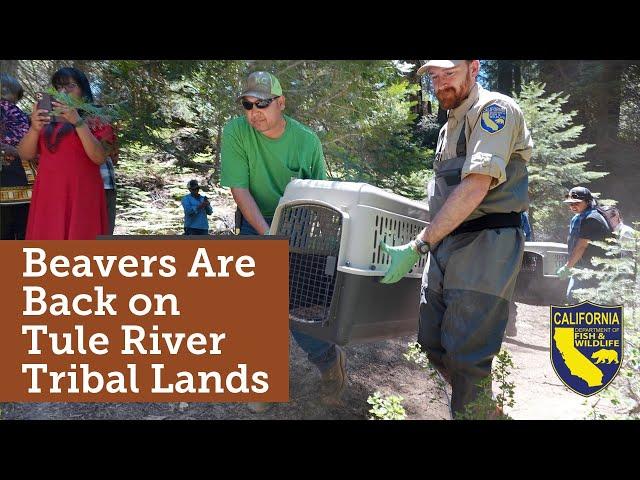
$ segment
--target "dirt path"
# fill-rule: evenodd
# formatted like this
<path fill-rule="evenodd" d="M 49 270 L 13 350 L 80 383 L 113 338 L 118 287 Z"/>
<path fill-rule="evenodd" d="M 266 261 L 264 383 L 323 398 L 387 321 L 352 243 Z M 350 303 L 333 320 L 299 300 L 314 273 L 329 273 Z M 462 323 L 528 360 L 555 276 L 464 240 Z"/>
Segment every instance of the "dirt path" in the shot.
<path fill-rule="evenodd" d="M 403 338 L 347 347 L 349 383 L 342 408 L 328 408 L 318 402 L 319 375 L 313 366 L 306 360 L 304 352 L 291 340 L 290 367 L 290 403 L 275 404 L 265 413 L 254 414 L 243 404 L 181 403 L 128 403 L 106 404 L 84 403 L 2 404 L 2 418 L 9 419 L 147 419 L 151 420 L 182 419 L 367 419 L 369 407 L 367 397 L 378 389 L 383 395 L 401 395 L 408 419 L 449 419 L 449 414 L 444 395 L 420 368 L 402 358 L 408 343 L 414 341 L 413 336 Z M 515 419 L 581 419 L 589 417 L 591 400 L 585 405 L 585 399 L 564 387 L 551 367 L 549 355 L 549 307 L 518 304 L 518 335 L 505 341 L 504 346 L 512 355 L 515 367 L 511 377 L 515 384 L 515 407 L 505 411 Z M 614 411 L 602 401 L 598 406 L 601 412 Z"/>

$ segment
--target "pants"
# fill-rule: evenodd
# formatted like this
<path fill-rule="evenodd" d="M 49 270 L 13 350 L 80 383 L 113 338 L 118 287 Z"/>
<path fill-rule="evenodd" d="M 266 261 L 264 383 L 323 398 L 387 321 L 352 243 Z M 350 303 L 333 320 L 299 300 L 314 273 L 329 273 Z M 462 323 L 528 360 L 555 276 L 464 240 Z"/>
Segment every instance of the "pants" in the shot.
<path fill-rule="evenodd" d="M 454 417 L 465 410 L 465 406 L 476 399 L 480 393 L 479 383 L 490 376 L 493 358 L 499 352 L 508 318 L 509 306 L 522 260 L 524 245 L 524 237 L 520 229 L 505 228 L 484 230 L 446 237 L 435 249 L 430 256 L 429 267 L 426 271 L 421 294 L 418 341 L 426 352 L 430 361 L 448 380 L 452 386 L 451 406 Z"/>
<path fill-rule="evenodd" d="M 115 227 L 116 207 L 116 189 L 105 189 L 105 193 L 107 209 L 108 223 L 108 229 L 107 234 L 112 236 Z"/>
<path fill-rule="evenodd" d="M 308 358 L 319 370 L 322 373 L 329 369 L 335 363 L 337 359 L 336 345 L 322 340 L 320 340 L 292 329 L 290 329 L 293 338 L 308 356 Z M 240 235 L 259 235 L 253 227 L 247 222 L 245 218 L 242 218 L 242 222 L 240 228 Z M 264 217 L 270 226 L 273 218 Z"/>
<path fill-rule="evenodd" d="M 29 203 L 23 204 L 0 206 L 0 240 L 24 240 L 26 229 L 29 210 Z"/>

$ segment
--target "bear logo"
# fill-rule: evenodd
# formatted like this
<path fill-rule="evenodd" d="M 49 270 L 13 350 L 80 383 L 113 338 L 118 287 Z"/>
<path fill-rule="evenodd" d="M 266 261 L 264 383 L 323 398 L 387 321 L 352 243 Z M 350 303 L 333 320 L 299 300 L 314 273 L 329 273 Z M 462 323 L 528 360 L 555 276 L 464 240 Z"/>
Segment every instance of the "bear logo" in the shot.
<path fill-rule="evenodd" d="M 601 349 L 594 352 L 591 356 L 592 359 L 596 359 L 595 364 L 598 364 L 606 362 L 608 364 L 615 363 L 619 363 L 618 356 L 618 352 L 614 350 Z"/>

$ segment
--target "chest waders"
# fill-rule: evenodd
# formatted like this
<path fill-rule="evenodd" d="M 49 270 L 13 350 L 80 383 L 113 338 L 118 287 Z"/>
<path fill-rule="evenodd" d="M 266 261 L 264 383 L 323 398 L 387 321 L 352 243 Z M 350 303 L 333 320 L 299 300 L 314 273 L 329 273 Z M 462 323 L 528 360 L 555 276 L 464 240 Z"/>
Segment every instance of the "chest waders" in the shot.
<path fill-rule="evenodd" d="M 526 164 L 518 154 L 513 154 L 506 166 L 506 181 L 488 192 L 482 202 L 462 224 L 435 246 L 430 255 L 429 268 L 421 294 L 418 340 L 432 363 L 452 386 L 451 408 L 454 418 L 482 397 L 491 400 L 491 366 L 493 358 L 499 351 L 507 322 L 509 305 L 522 259 L 524 247 L 524 236 L 520 227 L 520 213 L 528 207 L 528 180 Z M 463 125 L 456 147 L 456 157 L 442 160 L 443 141 L 434 161 L 435 181 L 434 192 L 429 201 L 431 219 L 438 213 L 451 193 L 461 183 L 461 172 L 466 160 L 465 126 Z"/>

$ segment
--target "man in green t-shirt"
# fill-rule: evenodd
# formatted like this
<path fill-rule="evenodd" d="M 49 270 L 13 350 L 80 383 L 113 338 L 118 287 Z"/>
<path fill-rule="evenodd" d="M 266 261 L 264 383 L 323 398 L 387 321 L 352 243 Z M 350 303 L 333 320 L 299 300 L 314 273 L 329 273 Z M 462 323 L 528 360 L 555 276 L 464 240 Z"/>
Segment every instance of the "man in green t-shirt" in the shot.
<path fill-rule="evenodd" d="M 287 184 L 293 179 L 326 179 L 324 158 L 321 143 L 317 135 L 307 127 L 283 113 L 285 106 L 285 97 L 278 79 L 270 73 L 261 71 L 250 74 L 244 83 L 242 93 L 238 98 L 243 106 L 245 115 L 230 120 L 223 129 L 221 152 L 221 184 L 230 188 L 242 216 L 240 235 L 267 235 L 275 210 Z M 344 351 L 335 345 L 292 330 L 292 336 L 322 373 L 323 403 L 337 404 L 346 384 L 346 357 Z"/>

